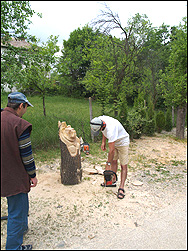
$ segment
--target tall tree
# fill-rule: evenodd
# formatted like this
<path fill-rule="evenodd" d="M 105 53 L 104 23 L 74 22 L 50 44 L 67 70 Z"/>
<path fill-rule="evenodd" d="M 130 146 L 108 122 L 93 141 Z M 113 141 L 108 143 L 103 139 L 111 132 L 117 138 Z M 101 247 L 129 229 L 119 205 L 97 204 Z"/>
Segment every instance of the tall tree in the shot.
<path fill-rule="evenodd" d="M 167 67 L 165 74 L 161 75 L 163 76 L 160 87 L 161 87 L 165 99 L 166 105 L 174 106 L 177 110 L 176 132 L 176 136 L 181 139 L 185 138 L 184 137 L 185 119 L 187 108 L 187 19 L 186 16 L 183 20 L 183 24 L 180 23 L 178 27 L 174 27 L 173 30 L 170 43 L 171 49 L 169 60 L 169 67 Z"/>
<path fill-rule="evenodd" d="M 157 89 L 157 85 L 159 84 L 160 76 L 159 72 L 162 70 L 162 72 L 164 72 L 169 63 L 168 61 L 169 57 L 169 52 L 170 48 L 169 44 L 170 36 L 169 26 L 162 24 L 163 25 L 158 28 L 153 28 L 149 30 L 148 31 L 147 38 L 144 43 L 140 55 L 138 55 L 138 61 L 141 62 L 138 66 L 144 77 L 142 78 L 140 82 L 140 86 L 145 92 L 147 96 L 152 95 L 153 104 L 154 106 L 154 110 L 157 103 L 161 104 L 162 103 L 157 101 L 162 101 L 163 101 L 160 93 Z"/>
<path fill-rule="evenodd" d="M 36 12 L 31 9 L 29 1 L 1 1 L 1 41 L 6 48 L 1 54 L 1 89 L 3 89 L 5 84 L 7 84 L 9 88 L 12 88 L 15 84 L 19 82 L 21 70 L 23 67 L 23 60 L 27 55 L 27 48 L 14 47 L 10 43 L 12 37 L 18 40 L 25 38 L 29 41 L 36 41 L 36 37 L 28 35 L 27 31 L 28 27 L 31 22 L 30 19 Z M 42 17 L 42 14 L 37 13 L 38 17 Z"/>
<path fill-rule="evenodd" d="M 109 74 L 113 74 L 113 78 L 110 80 L 114 82 L 113 83 L 114 96 L 113 97 L 114 115 L 117 116 L 119 103 L 124 100 L 129 93 L 127 90 L 129 90 L 133 92 L 134 88 L 133 83 L 137 77 L 138 68 L 136 64 L 138 54 L 140 53 L 143 44 L 146 38 L 148 30 L 151 26 L 149 21 L 146 15 L 142 15 L 136 14 L 132 19 L 128 20 L 128 25 L 124 28 L 121 24 L 118 14 L 114 14 L 109 7 L 105 4 L 105 11 L 101 10 L 102 14 L 98 16 L 96 20 L 92 24 L 103 33 L 107 35 L 111 42 L 111 61 L 113 64 L 110 70 Z M 111 36 L 110 33 L 112 29 L 120 29 L 125 37 L 121 40 Z M 87 79 L 88 83 L 92 84 L 92 82 Z M 103 51 L 107 50 L 104 46 Z M 92 72 L 90 72 L 90 76 L 92 76 Z M 95 61 L 97 60 L 95 57 Z M 100 66 L 100 64 L 97 65 Z"/>
<path fill-rule="evenodd" d="M 43 100 L 43 110 L 44 116 L 46 116 L 45 99 L 45 97 L 49 90 L 52 86 L 51 71 L 52 73 L 55 63 L 56 65 L 57 58 L 56 54 L 59 50 L 59 46 L 57 46 L 58 38 L 58 36 L 54 36 L 53 38 L 52 34 L 48 39 L 46 43 L 42 43 L 42 45 L 38 46 L 37 44 L 33 44 L 27 51 L 27 54 L 25 59 L 24 60 L 25 64 L 25 68 L 21 70 L 21 80 L 23 80 L 19 82 L 19 88 L 27 90 L 33 89 L 35 93 L 36 92 L 40 93 L 41 96 Z"/>
<path fill-rule="evenodd" d="M 2 42 L 4 43 L 10 39 L 10 37 L 20 38 L 24 38 L 28 37 L 33 38 L 27 34 L 27 30 L 30 23 L 32 23 L 30 19 L 36 12 L 35 11 L 31 9 L 29 1 L 1 1 L 1 30 Z M 42 15 L 38 13 L 37 12 L 37 16 L 42 17 Z"/>
<path fill-rule="evenodd" d="M 59 79 L 60 82 L 64 87 L 68 95 L 81 96 L 86 92 L 85 88 L 81 82 L 86 73 L 86 72 L 90 65 L 90 59 L 88 53 L 89 53 L 89 49 L 93 41 L 96 40 L 97 32 L 95 32 L 87 25 L 81 29 L 79 28 L 70 33 L 70 36 L 68 40 L 64 40 L 63 43 L 62 56 L 61 56 L 57 65 L 58 72 L 60 76 Z"/>
<path fill-rule="evenodd" d="M 106 104 L 113 102 L 113 98 L 115 95 L 116 91 L 118 91 L 116 87 L 114 85 L 115 71 L 112 53 L 113 48 L 111 42 L 111 41 L 108 36 L 101 34 L 93 44 L 91 45 L 90 50 L 90 54 L 89 54 L 91 62 L 90 66 L 86 73 L 85 77 L 83 78 L 82 83 L 88 91 L 92 93 L 97 97 L 97 101 L 98 101 L 102 108 L 102 112 L 104 113 Z"/>

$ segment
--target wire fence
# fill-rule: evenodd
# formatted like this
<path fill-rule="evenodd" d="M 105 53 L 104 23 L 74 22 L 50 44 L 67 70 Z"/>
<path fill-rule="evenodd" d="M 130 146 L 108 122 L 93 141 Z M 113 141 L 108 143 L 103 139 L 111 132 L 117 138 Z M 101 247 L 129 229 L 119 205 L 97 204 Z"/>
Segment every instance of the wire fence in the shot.
<path fill-rule="evenodd" d="M 33 149 L 44 149 L 50 147 L 59 147 L 59 134 L 58 121 L 62 122 L 65 121 L 67 125 L 69 125 L 76 130 L 76 134 L 78 138 L 82 137 L 83 141 L 86 142 L 91 142 L 92 138 L 91 135 L 91 131 L 89 122 L 89 118 L 87 122 L 80 119 L 80 120 L 76 117 L 68 115 L 67 119 L 65 118 L 59 117 L 55 115 L 52 115 L 52 116 L 45 118 L 36 121 L 36 120 L 31 121 L 33 128 L 31 136 L 32 144 Z"/>

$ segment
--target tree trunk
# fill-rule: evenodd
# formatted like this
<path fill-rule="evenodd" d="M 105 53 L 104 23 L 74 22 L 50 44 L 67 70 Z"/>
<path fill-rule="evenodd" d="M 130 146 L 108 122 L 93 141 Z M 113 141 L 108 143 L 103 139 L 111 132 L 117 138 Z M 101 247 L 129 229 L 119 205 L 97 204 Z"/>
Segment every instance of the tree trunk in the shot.
<path fill-rule="evenodd" d="M 46 116 L 45 103 L 45 97 L 43 95 L 43 110 L 44 116 Z"/>
<path fill-rule="evenodd" d="M 78 137 L 76 137 L 76 131 L 70 125 L 66 126 L 66 122 L 62 122 L 62 124 L 59 120 L 58 124 L 59 130 L 59 135 L 61 151 L 61 167 L 60 171 L 61 177 L 61 183 L 65 185 L 71 185 L 78 184 L 81 180 L 82 176 L 81 161 L 80 145 L 80 141 Z"/>
<path fill-rule="evenodd" d="M 65 143 L 63 143 L 60 139 L 61 155 L 61 167 L 60 171 L 61 179 L 61 183 L 65 185 L 71 185 L 78 184 L 81 180 L 82 176 L 81 161 L 81 157 L 79 153 L 74 157 L 71 156 Z"/>
<path fill-rule="evenodd" d="M 177 109 L 177 114 L 176 129 L 176 137 L 180 139 L 184 139 L 185 122 L 186 112 L 186 104 L 182 107 L 178 106 Z"/>

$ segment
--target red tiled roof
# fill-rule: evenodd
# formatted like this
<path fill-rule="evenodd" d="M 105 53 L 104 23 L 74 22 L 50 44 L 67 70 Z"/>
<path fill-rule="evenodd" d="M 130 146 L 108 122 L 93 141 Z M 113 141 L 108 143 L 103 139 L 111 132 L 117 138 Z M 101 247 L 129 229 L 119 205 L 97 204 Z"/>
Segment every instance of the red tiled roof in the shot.
<path fill-rule="evenodd" d="M 30 47 L 30 44 L 23 39 L 24 40 L 16 40 L 15 38 L 11 38 L 11 41 L 8 42 L 13 46 L 19 48 L 17 47 L 22 47 L 26 48 Z M 1 47 L 6 47 L 6 44 L 3 44 L 1 41 Z"/>

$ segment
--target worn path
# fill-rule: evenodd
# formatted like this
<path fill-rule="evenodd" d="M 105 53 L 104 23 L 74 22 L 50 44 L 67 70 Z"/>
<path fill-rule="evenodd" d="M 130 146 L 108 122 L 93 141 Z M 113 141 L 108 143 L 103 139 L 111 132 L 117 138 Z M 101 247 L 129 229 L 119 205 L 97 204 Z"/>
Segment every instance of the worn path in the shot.
<path fill-rule="evenodd" d="M 86 172 L 88 168 L 96 171 L 97 167 L 103 167 L 102 163 L 106 161 L 107 155 L 102 158 L 97 156 L 90 155 L 82 159 L 82 165 L 83 173 L 82 182 L 76 185 L 72 185 L 66 186 L 61 184 L 60 173 L 60 159 L 55 159 L 44 163 L 36 162 L 37 170 L 38 183 L 37 187 L 33 188 L 29 194 L 30 203 L 29 218 L 29 231 L 24 237 L 24 244 L 33 244 L 33 250 L 130 250 L 187 250 L 187 203 L 187 144 L 183 141 L 178 141 L 171 137 L 161 134 L 154 137 L 142 137 L 130 143 L 128 175 L 125 186 L 125 192 L 126 196 L 123 200 L 119 200 L 116 195 L 120 180 L 120 168 L 117 174 L 118 176 L 117 187 L 113 188 L 104 188 L 100 185 L 104 180 L 103 175 L 91 175 Z M 1 221 L 1 248 L 5 250 L 6 238 L 6 228 L 7 220 Z M 1 215 L 7 215 L 7 205 L 6 198 L 1 198 Z"/>
<path fill-rule="evenodd" d="M 186 197 L 175 202 L 171 205 L 162 210 L 156 212 L 151 216 L 145 218 L 143 225 L 138 225 L 136 228 L 132 229 L 124 227 L 115 230 L 111 229 L 104 231 L 99 234 L 92 239 L 83 243 L 78 242 L 68 248 L 69 249 L 90 249 L 123 250 L 187 250 L 187 209 L 187 201 Z"/>

